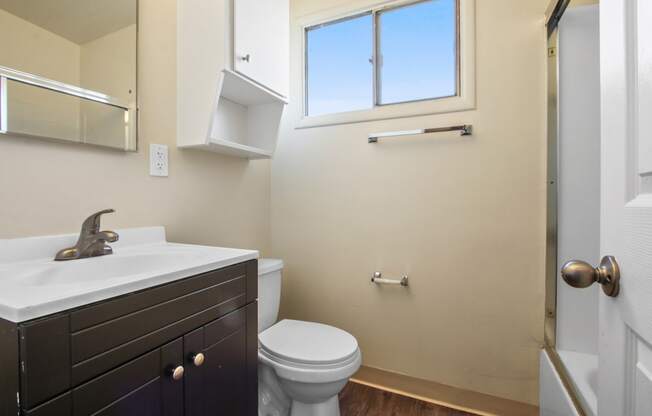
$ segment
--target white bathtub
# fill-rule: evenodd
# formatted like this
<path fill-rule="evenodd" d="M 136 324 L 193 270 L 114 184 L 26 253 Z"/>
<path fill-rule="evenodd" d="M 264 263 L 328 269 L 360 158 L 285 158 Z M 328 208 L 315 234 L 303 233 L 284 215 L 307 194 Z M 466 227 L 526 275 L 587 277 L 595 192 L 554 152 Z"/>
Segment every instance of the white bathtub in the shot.
<path fill-rule="evenodd" d="M 580 416 L 576 410 L 570 396 L 562 382 L 546 351 L 542 350 L 540 356 L 540 394 L 539 396 L 540 416 Z"/>
<path fill-rule="evenodd" d="M 583 408 L 588 416 L 597 416 L 597 396 L 598 374 L 598 355 L 568 351 L 558 350 L 558 354 L 570 377 Z"/>

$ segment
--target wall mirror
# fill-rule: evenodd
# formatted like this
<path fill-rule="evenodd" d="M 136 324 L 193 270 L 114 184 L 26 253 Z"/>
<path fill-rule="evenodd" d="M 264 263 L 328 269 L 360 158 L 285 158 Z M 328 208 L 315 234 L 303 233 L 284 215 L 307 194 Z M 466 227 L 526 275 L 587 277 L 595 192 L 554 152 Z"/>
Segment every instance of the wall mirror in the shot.
<path fill-rule="evenodd" d="M 0 109 L 0 133 L 97 145 L 129 151 L 137 151 L 137 26 L 138 0 L 0 0 Z"/>

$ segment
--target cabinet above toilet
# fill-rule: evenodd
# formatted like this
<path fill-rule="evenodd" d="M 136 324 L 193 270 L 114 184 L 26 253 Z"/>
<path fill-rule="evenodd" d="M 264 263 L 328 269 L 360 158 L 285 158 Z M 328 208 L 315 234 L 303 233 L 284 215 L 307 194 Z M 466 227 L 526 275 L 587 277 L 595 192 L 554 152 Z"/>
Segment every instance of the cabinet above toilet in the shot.
<path fill-rule="evenodd" d="M 282 113 L 287 101 L 289 86 L 289 0 L 271 0 L 264 2 L 253 0 L 199 0 L 177 2 L 177 142 L 179 147 L 201 149 L 251 159 L 270 158 L 274 152 Z"/>

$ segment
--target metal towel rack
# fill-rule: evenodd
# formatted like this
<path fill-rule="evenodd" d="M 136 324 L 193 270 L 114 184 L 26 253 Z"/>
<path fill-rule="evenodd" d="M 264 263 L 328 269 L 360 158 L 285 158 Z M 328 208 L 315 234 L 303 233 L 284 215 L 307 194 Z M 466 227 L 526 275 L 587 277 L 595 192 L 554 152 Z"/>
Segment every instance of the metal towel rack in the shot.
<path fill-rule="evenodd" d="M 472 125 L 467 124 L 465 125 L 460 125 L 438 128 L 430 128 L 400 131 L 377 133 L 370 134 L 368 138 L 368 143 L 377 143 L 380 138 L 386 138 L 404 136 L 408 136 L 443 132 L 460 131 L 460 136 L 467 136 L 472 135 Z"/>
<path fill-rule="evenodd" d="M 400 280 L 388 279 L 382 278 L 382 272 L 375 272 L 372 278 L 371 277 L 371 282 L 378 284 L 399 285 L 403 287 L 409 287 L 409 279 L 407 275 L 403 276 Z"/>

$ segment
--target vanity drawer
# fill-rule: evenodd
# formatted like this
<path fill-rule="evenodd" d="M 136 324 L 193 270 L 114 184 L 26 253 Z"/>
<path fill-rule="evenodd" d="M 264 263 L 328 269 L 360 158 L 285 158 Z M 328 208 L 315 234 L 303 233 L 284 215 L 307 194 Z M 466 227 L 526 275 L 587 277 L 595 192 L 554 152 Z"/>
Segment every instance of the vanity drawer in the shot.
<path fill-rule="evenodd" d="M 98 303 L 75 310 L 70 313 L 71 331 L 76 332 L 113 320 L 192 293 L 240 277 L 246 277 L 247 293 L 252 293 L 254 300 L 257 296 L 257 260 L 238 264 L 153 288 Z"/>
<path fill-rule="evenodd" d="M 245 305 L 245 298 L 241 295 L 167 326 L 105 352 L 85 361 L 72 365 L 71 380 L 73 386 L 77 385 L 94 377 L 124 362 L 169 340 L 173 339 Z"/>
<path fill-rule="evenodd" d="M 175 323 L 181 319 L 191 316 L 216 305 L 245 294 L 246 288 L 245 276 L 241 276 L 232 280 L 214 285 L 127 315 L 115 319 L 81 331 L 72 333 L 71 338 L 71 357 L 74 365 L 99 354 Z"/>
<path fill-rule="evenodd" d="M 19 325 L 20 335 L 21 385 L 21 408 L 31 409 L 71 389 L 75 390 L 87 383 L 164 344 L 241 308 L 257 298 L 257 262 L 254 260 L 124 296 L 69 312 Z M 217 331 L 216 325 L 212 331 Z"/>
<path fill-rule="evenodd" d="M 174 381 L 169 374 L 168 370 L 182 364 L 183 360 L 183 339 L 178 339 L 127 363 L 40 406 L 23 414 L 27 416 L 156 416 L 164 415 L 183 416 L 183 382 Z"/>

